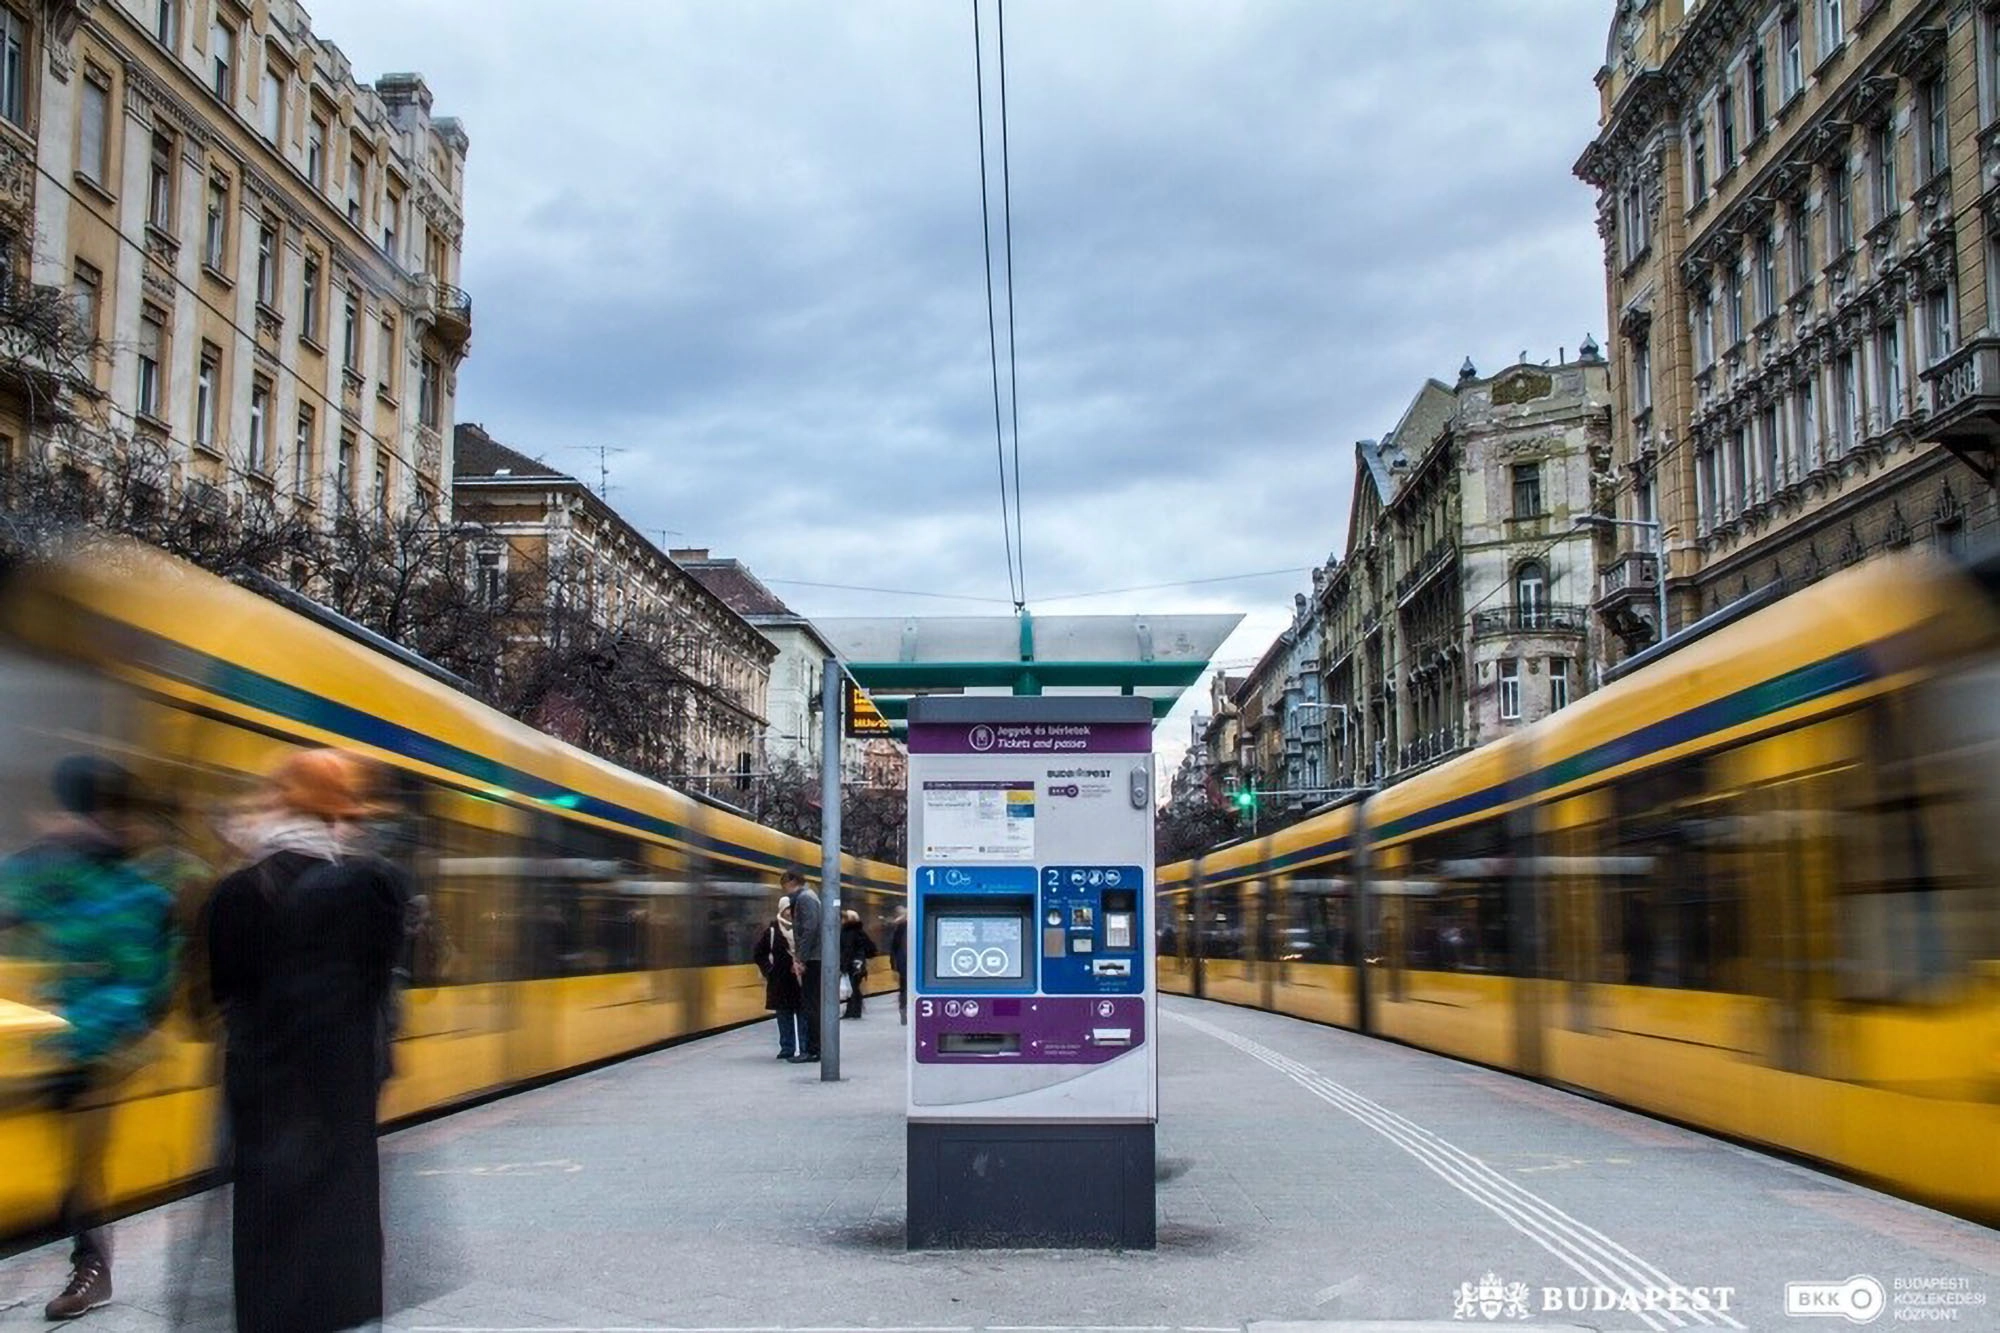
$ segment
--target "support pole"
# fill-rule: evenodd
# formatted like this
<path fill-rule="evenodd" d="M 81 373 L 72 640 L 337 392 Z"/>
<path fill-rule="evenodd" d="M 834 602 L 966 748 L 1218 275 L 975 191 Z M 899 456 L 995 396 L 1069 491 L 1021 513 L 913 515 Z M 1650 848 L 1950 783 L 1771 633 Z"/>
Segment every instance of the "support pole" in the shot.
<path fill-rule="evenodd" d="M 837 659 L 829 656 L 823 662 L 822 735 L 822 851 L 821 897 L 822 901 L 820 996 L 807 998 L 820 1006 L 821 1081 L 840 1080 L 840 943 L 842 906 L 840 849 L 841 839 L 841 761 L 843 672 Z"/>
<path fill-rule="evenodd" d="M 1653 525 L 1654 544 L 1656 559 L 1656 584 L 1658 629 L 1657 642 L 1664 643 L 1668 637 L 1667 546 L 1664 530 L 1664 524 L 1656 519 Z"/>

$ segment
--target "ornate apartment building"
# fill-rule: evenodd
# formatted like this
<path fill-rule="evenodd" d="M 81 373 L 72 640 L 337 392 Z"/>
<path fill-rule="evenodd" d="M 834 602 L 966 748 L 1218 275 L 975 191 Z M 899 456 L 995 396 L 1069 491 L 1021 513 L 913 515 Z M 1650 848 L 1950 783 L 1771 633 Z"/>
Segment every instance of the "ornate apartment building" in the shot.
<path fill-rule="evenodd" d="M 645 702 L 649 723 L 668 753 L 654 757 L 669 764 L 675 779 L 728 778 L 752 772 L 762 751 L 772 667 L 779 650 L 752 624 L 635 528 L 577 478 L 499 443 L 477 424 L 460 423 L 455 430 L 453 510 L 460 521 L 480 527 L 488 537 L 474 553 L 473 585 L 497 601 L 505 584 L 522 591 L 520 639 L 529 648 L 566 622 L 593 625 L 611 634 L 644 638 L 686 684 Z M 537 719 L 565 739 L 578 739 L 558 711 Z"/>
<path fill-rule="evenodd" d="M 1610 371 L 1598 347 L 1587 339 L 1575 358 L 1537 365 L 1524 361 L 1486 378 L 1467 360 L 1452 387 L 1429 379 L 1384 439 L 1358 441 L 1346 547 L 1314 572 L 1312 593 L 1296 598 L 1293 620 L 1245 677 L 1213 676 L 1199 768 L 1221 792 L 1247 787 L 1287 794 L 1274 805 L 1299 811 L 1354 790 L 1384 786 L 1544 717 L 1592 688 L 1597 658 L 1588 601 L 1599 580 L 1599 537 L 1590 523 L 1612 500 Z"/>
<path fill-rule="evenodd" d="M 1652 522 L 1663 528 L 1673 629 L 1757 591 L 1794 588 L 1878 551 L 1926 543 L 1952 550 L 1995 522 L 1994 443 L 2000 424 L 2000 6 L 1975 0 L 1620 0 L 1601 72 L 1601 130 L 1576 167 L 1597 188 L 1614 338 L 1616 505 L 1625 523 L 1594 604 L 1627 654 L 1651 641 Z"/>
<path fill-rule="evenodd" d="M 456 371 L 469 345 L 472 309 L 459 281 L 467 136 L 454 119 L 432 117 L 432 95 L 419 75 L 397 73 L 367 87 L 293 0 L 3 0 L 0 18 L 0 281 L 16 299 L 33 290 L 68 292 L 78 323 L 95 344 L 63 443 L 86 468 L 137 447 L 162 461 L 168 487 L 258 488 L 322 521 L 350 505 L 376 515 L 420 504 L 441 512 L 448 498 Z M 0 388 L 0 433 L 9 452 L 50 447 L 40 385 L 15 378 Z"/>

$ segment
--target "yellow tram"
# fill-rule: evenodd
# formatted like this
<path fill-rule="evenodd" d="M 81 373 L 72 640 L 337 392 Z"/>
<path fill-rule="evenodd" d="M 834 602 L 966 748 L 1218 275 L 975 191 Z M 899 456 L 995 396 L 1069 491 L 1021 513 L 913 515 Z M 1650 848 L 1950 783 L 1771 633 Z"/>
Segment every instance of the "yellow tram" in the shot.
<path fill-rule="evenodd" d="M 1684 646 L 1520 733 L 1274 834 L 1160 870 L 1163 987 L 1334 1023 L 1595 1094 L 1624 1105 L 1812 1159 L 1903 1194 L 1989 1222 L 2000 1219 L 2000 842 L 2000 631 L 1992 574 L 1908 556 L 1848 571 Z"/>
<path fill-rule="evenodd" d="M 395 810 L 380 839 L 414 876 L 431 918 L 416 947 L 384 1120 L 409 1118 L 662 1043 L 763 1016 L 762 980 L 748 960 L 756 932 L 774 911 L 779 874 L 795 866 L 817 881 L 819 849 L 632 774 L 520 724 L 413 667 L 245 590 L 155 554 L 126 550 L 16 578 L 0 600 L 0 836 L 11 849 L 32 837 L 52 766 L 63 755 L 89 749 L 119 757 L 152 792 L 168 794 L 171 841 L 203 872 L 187 876 L 183 917 L 191 940 L 210 872 L 231 868 L 214 820 L 290 747 L 333 744 L 374 758 L 393 776 Z M 181 1188 L 209 1166 L 216 1100 L 214 1027 L 199 1001 L 200 958 L 188 956 L 184 997 L 116 1094 L 108 1187 L 127 1205 Z M 65 1158 L 60 1124 L 25 1095 L 39 1072 L 36 962 L 0 953 L 0 1177 L 0 1235 L 18 1234 L 53 1217 Z M 880 941 L 905 890 L 901 868 L 847 857 L 842 868 L 846 898 Z"/>

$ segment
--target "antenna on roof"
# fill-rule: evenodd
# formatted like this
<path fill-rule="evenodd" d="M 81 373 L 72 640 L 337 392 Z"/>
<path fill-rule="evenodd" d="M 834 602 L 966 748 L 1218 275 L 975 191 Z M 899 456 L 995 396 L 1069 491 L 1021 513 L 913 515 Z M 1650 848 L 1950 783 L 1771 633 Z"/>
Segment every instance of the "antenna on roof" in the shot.
<path fill-rule="evenodd" d="M 601 444 L 563 447 L 572 451 L 580 450 L 597 453 L 599 461 L 600 480 L 597 492 L 601 500 L 608 500 L 608 455 L 628 452 L 626 448 L 619 446 L 612 446 Z"/>

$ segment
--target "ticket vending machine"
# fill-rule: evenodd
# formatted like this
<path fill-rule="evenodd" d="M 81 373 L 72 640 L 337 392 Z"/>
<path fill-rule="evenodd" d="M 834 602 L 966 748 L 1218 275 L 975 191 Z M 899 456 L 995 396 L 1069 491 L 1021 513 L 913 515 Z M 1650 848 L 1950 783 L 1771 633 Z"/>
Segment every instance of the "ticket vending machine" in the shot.
<path fill-rule="evenodd" d="M 1151 701 L 1134 697 L 918 697 L 909 711 L 910 974 L 907 1243 L 910 1248 L 1001 1247 L 1152 1248 L 1155 1242 L 1156 1002 L 1152 905 L 1154 811 Z"/>

